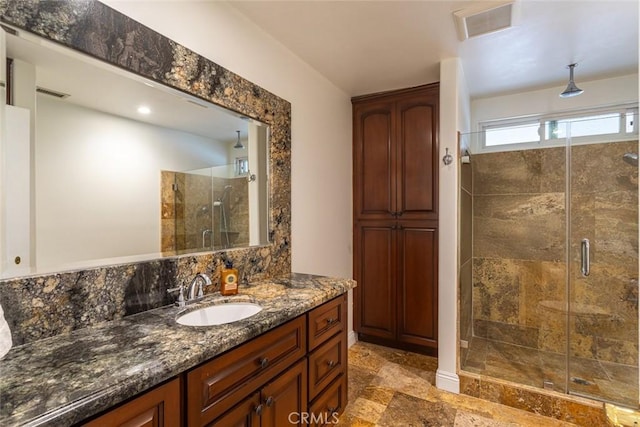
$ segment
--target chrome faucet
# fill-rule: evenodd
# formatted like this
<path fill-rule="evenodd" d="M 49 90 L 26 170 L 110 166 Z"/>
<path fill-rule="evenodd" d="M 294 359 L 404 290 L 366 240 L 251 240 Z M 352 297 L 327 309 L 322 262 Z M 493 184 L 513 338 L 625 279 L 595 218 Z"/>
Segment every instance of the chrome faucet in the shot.
<path fill-rule="evenodd" d="M 179 292 L 175 305 L 179 307 L 183 307 L 188 304 L 196 302 L 200 300 L 204 297 L 203 287 L 211 285 L 212 283 L 211 279 L 204 273 L 198 273 L 188 286 L 181 285 L 175 288 L 167 289 L 167 292 Z M 183 295 L 186 289 L 187 296 Z"/>
<path fill-rule="evenodd" d="M 192 281 L 188 288 L 187 297 L 187 301 L 191 301 L 193 300 L 202 298 L 204 296 L 203 291 L 203 286 L 208 286 L 212 284 L 211 279 L 207 275 L 203 273 L 198 273 Z M 197 295 L 196 292 L 196 285 L 198 285 L 197 290 Z"/>

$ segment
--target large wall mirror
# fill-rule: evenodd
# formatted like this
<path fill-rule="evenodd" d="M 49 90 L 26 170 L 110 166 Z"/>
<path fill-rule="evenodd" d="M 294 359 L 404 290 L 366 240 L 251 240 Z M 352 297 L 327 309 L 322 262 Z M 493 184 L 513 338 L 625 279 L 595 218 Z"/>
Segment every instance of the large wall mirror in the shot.
<path fill-rule="evenodd" d="M 4 123 L 2 193 L 0 243 L 2 247 L 0 278 L 5 278 L 150 259 L 166 256 L 268 244 L 269 237 L 269 127 L 258 121 L 90 57 L 22 30 L 8 27 L 5 35 L 6 51 L 7 90 Z"/>

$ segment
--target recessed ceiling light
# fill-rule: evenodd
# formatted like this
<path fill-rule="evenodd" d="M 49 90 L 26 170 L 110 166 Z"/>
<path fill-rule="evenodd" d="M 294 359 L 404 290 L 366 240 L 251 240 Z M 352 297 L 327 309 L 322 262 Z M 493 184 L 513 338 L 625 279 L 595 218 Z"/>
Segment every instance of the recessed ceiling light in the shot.
<path fill-rule="evenodd" d="M 151 113 L 151 109 L 149 107 L 145 106 L 140 106 L 137 108 L 137 112 L 144 115 L 147 115 Z"/>

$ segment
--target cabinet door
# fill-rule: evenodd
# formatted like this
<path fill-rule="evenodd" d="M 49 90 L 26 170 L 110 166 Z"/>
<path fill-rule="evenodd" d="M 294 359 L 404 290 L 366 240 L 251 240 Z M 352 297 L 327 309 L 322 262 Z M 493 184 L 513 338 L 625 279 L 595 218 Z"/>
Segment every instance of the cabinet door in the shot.
<path fill-rule="evenodd" d="M 386 101 L 353 104 L 353 128 L 354 140 L 353 147 L 354 169 L 354 215 L 356 219 L 386 219 L 393 218 L 396 210 L 396 188 L 395 183 L 397 152 L 394 147 L 394 103 Z"/>
<path fill-rule="evenodd" d="M 397 124 L 396 128 L 397 154 L 398 161 L 396 177 L 398 217 L 404 219 L 437 219 L 438 155 L 438 86 L 413 94 L 409 94 L 401 98 L 396 105 Z"/>
<path fill-rule="evenodd" d="M 239 346 L 188 372 L 187 379 L 188 399 L 187 397 L 188 423 L 190 427 L 206 424 L 217 418 L 286 368 L 306 354 L 306 316 L 303 315 L 258 337 Z"/>
<path fill-rule="evenodd" d="M 248 398 L 244 400 L 219 418 L 210 424 L 208 424 L 208 427 L 218 426 L 231 427 L 260 427 L 260 413 L 262 409 L 260 406 L 260 394 L 256 392 Z"/>
<path fill-rule="evenodd" d="M 262 389 L 262 427 L 275 427 L 295 425 L 306 425 L 303 421 L 307 410 L 307 361 L 305 357 L 295 365 Z"/>
<path fill-rule="evenodd" d="M 406 221 L 400 223 L 397 231 L 398 239 L 399 284 L 398 289 L 398 341 L 413 344 L 429 347 L 437 347 L 437 227 L 425 222 L 416 225 Z"/>
<path fill-rule="evenodd" d="M 181 407 L 180 378 L 175 379 L 144 394 L 130 401 L 83 425 L 91 427 L 115 426 L 122 427 L 141 427 L 145 426 L 162 427 L 164 426 L 171 427 L 181 426 Z"/>
<path fill-rule="evenodd" d="M 310 406 L 310 410 L 309 425 L 315 427 L 323 427 L 337 424 L 338 415 L 342 413 L 347 403 L 347 379 L 346 375 L 341 375 L 317 397 Z"/>
<path fill-rule="evenodd" d="M 355 313 L 356 329 L 358 333 L 389 339 L 395 338 L 396 299 L 395 294 L 396 258 L 394 226 L 384 222 L 360 222 L 356 224 L 355 233 L 354 267 L 355 277 L 358 285 L 355 289 Z"/>

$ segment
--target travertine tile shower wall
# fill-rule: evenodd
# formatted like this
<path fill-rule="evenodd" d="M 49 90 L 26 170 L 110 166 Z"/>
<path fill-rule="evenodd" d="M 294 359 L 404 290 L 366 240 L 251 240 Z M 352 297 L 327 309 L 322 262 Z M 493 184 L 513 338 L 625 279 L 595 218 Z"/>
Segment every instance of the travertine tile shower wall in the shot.
<path fill-rule="evenodd" d="M 473 335 L 544 350 L 565 352 L 566 338 L 562 308 L 566 298 L 565 242 L 566 238 L 565 203 L 565 148 L 548 148 L 474 155 L 472 161 L 473 187 Z M 573 146 L 571 155 L 572 187 L 571 191 L 572 237 L 571 288 L 572 308 L 576 315 L 571 317 L 571 355 L 630 364 L 637 364 L 638 340 L 637 282 L 638 266 L 638 170 L 622 162 L 623 153 L 638 151 L 638 141 Z M 584 236 L 592 241 L 592 275 L 586 280 L 579 276 L 579 243 Z"/>

